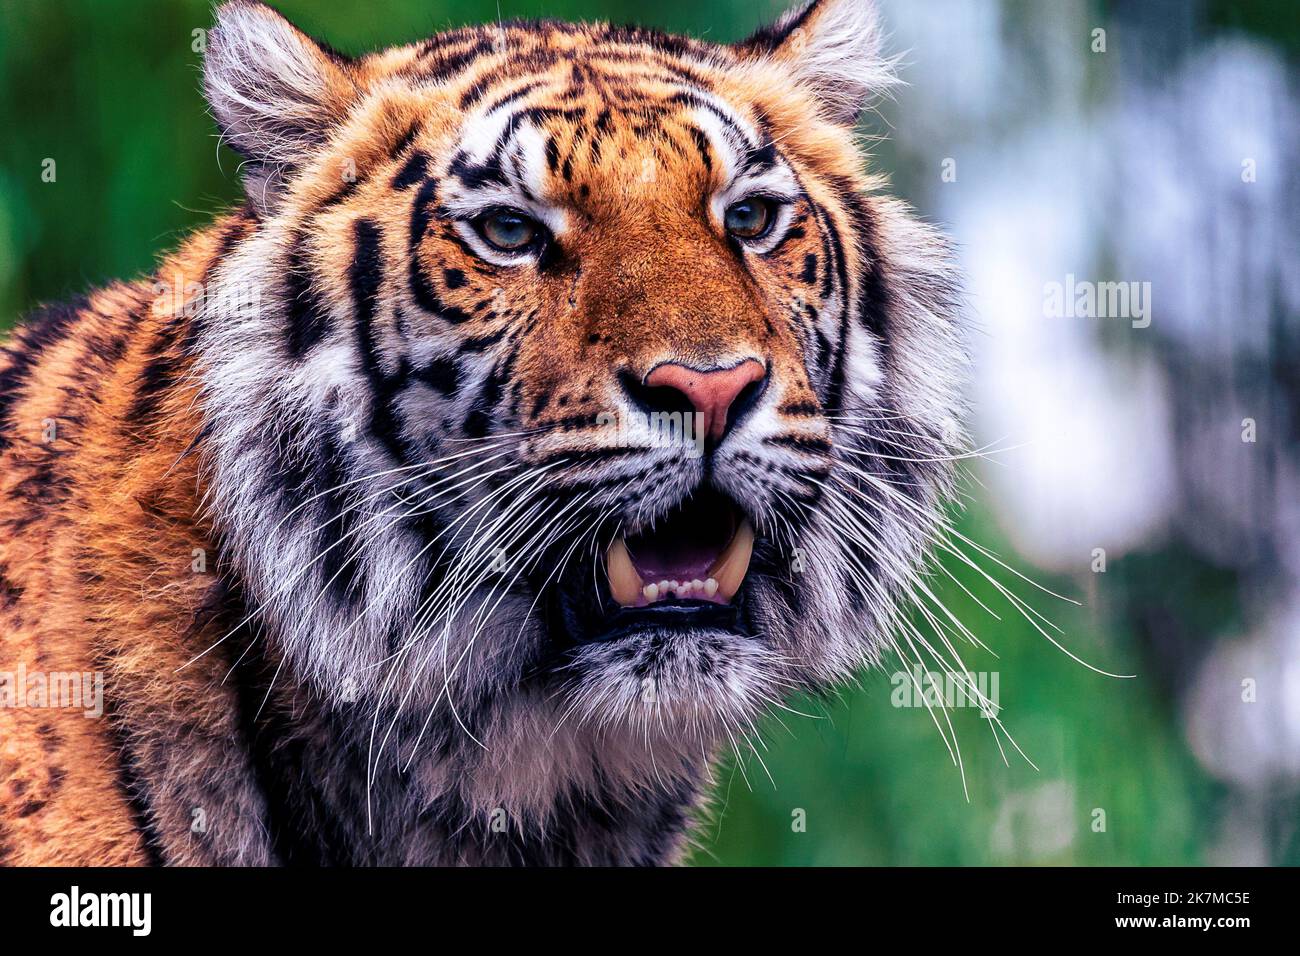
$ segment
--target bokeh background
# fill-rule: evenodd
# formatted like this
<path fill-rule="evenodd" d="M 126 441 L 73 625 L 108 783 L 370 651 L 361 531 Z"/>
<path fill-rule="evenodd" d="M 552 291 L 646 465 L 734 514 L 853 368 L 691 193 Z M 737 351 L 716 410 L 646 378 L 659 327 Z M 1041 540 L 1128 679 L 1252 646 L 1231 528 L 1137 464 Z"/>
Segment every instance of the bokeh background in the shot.
<path fill-rule="evenodd" d="M 704 864 L 1255 864 L 1300 862 L 1300 129 L 1300 5 L 1291 0 L 1144 0 L 1130 4 L 1058 0 L 882 0 L 905 85 L 863 122 L 864 141 L 899 193 L 956 237 L 971 289 L 974 433 L 988 455 L 970 460 L 957 529 L 1006 563 L 963 546 L 1015 599 L 951 554 L 934 576 L 935 593 L 988 649 L 948 630 L 967 667 L 997 682 L 998 716 L 1025 756 L 974 707 L 956 708 L 934 721 L 924 707 L 898 707 L 896 661 L 828 700 L 796 701 L 753 744 L 721 768 L 713 810 L 692 861 Z M 199 92 L 198 31 L 212 22 L 205 0 L 0 0 L 0 330 L 33 305 L 148 270 L 156 255 L 239 197 L 235 157 L 221 150 Z M 514 16 L 597 17 L 681 30 L 721 42 L 740 38 L 783 6 L 766 0 L 282 0 L 276 5 L 307 30 L 349 53 L 416 39 L 457 24 Z M 1050 316 L 1044 291 L 1071 276 L 1082 282 L 1151 282 L 1150 321 Z M 1070 659 L 1030 622 L 1082 658 L 1130 680 L 1103 676 Z M 45 160 L 55 160 L 56 181 L 42 181 Z M 939 644 L 924 613 L 915 622 Z"/>

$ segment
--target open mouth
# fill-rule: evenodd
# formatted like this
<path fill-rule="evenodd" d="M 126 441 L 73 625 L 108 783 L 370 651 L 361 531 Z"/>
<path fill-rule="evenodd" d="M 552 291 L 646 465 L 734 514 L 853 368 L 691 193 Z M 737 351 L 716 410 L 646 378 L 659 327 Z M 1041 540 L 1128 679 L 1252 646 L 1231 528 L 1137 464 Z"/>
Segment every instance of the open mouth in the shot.
<path fill-rule="evenodd" d="M 754 541 L 754 528 L 730 499 L 711 489 L 701 489 L 650 527 L 630 536 L 616 538 L 607 552 L 606 567 L 611 596 L 622 608 L 645 608 L 657 605 L 679 605 L 685 602 L 728 605 L 740 590 L 750 564 Z"/>

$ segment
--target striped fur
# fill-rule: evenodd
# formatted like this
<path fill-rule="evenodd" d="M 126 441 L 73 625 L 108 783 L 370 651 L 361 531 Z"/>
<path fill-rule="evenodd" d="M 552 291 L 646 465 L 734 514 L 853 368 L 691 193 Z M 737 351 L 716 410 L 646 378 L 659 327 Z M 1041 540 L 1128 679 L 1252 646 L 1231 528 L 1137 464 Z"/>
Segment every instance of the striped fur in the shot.
<path fill-rule="evenodd" d="M 859 110 L 891 81 L 872 10 L 860 0 L 812 0 L 742 45 L 723 46 L 631 28 L 538 22 L 458 30 L 351 60 L 307 38 L 266 6 L 239 0 L 219 9 L 204 81 L 224 138 L 243 155 L 248 204 L 195 237 L 147 282 L 114 287 L 32 317 L 0 361 L 0 665 L 105 673 L 106 720 L 53 710 L 0 709 L 0 857 L 19 863 L 658 863 L 678 859 L 720 746 L 793 688 L 822 689 L 876 658 L 930 537 L 949 477 L 938 462 L 961 444 L 956 287 L 944 244 L 865 173 L 852 133 Z M 604 596 L 597 555 L 613 533 L 651 525 L 701 482 L 707 476 L 749 514 L 760 534 L 743 604 L 744 633 L 679 627 L 593 644 L 575 639 Z M 667 360 L 726 366 L 757 355 L 771 371 L 756 408 L 707 461 L 674 448 L 613 445 L 597 416 L 632 410 L 625 384 Z M 554 236 L 534 257 L 491 249 L 468 223 L 482 210 L 521 208 Z M 781 200 L 773 233 L 749 244 L 718 230 L 726 204 L 758 191 Z M 871 541 L 851 540 L 827 489 L 852 486 Z M 851 469 L 849 452 L 870 456 L 870 477 Z"/>

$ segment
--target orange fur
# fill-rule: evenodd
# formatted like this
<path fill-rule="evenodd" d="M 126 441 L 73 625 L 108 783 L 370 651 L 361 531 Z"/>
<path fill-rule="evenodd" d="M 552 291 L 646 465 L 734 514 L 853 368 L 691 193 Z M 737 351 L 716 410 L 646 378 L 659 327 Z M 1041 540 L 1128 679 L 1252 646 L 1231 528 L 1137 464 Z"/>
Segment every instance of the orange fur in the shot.
<path fill-rule="evenodd" d="M 111 288 L 92 295 L 63 339 L 42 351 L 10 410 L 12 444 L 0 457 L 0 561 L 5 598 L 0 607 L 0 671 L 103 673 L 106 714 L 97 720 L 71 708 L 0 707 L 0 862 L 24 865 L 62 864 L 105 865 L 142 863 L 148 860 L 119 767 L 113 724 L 127 710 L 152 709 L 158 719 L 190 721 L 196 733 L 230 736 L 233 707 L 220 686 L 226 655 L 211 656 L 182 671 L 182 665 L 219 636 L 195 618 L 211 585 L 217 556 L 209 551 L 206 575 L 191 571 L 193 548 L 210 548 L 209 530 L 197 513 L 202 491 L 194 455 L 187 455 L 197 428 L 189 388 L 169 387 L 155 427 L 127 428 L 126 407 L 135 399 L 141 374 L 159 345 L 174 358 L 178 384 L 188 369 L 175 340 L 187 323 L 174 324 L 176 304 L 146 283 Z M 180 283 L 200 282 L 227 224 L 218 224 L 195 237 L 158 272 Z M 63 489 L 35 500 L 23 486 L 40 480 Z M 125 344 L 119 361 L 105 359 L 115 341 Z M 51 423 L 57 437 L 45 441 Z"/>

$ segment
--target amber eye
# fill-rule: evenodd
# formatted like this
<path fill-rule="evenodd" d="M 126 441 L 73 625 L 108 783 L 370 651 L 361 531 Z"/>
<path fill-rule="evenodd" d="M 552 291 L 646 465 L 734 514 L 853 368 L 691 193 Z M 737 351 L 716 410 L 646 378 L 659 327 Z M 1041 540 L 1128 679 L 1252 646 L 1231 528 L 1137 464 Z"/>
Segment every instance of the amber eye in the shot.
<path fill-rule="evenodd" d="M 771 200 L 758 196 L 753 196 L 737 202 L 728 207 L 725 214 L 725 227 L 729 233 L 743 239 L 757 239 L 766 234 L 775 216 L 774 204 Z"/>
<path fill-rule="evenodd" d="M 487 243 L 497 250 L 507 252 L 517 252 L 525 250 L 536 244 L 543 235 L 543 227 L 535 220 L 525 214 L 510 210 L 498 210 L 482 216 L 473 222 L 477 230 Z"/>

